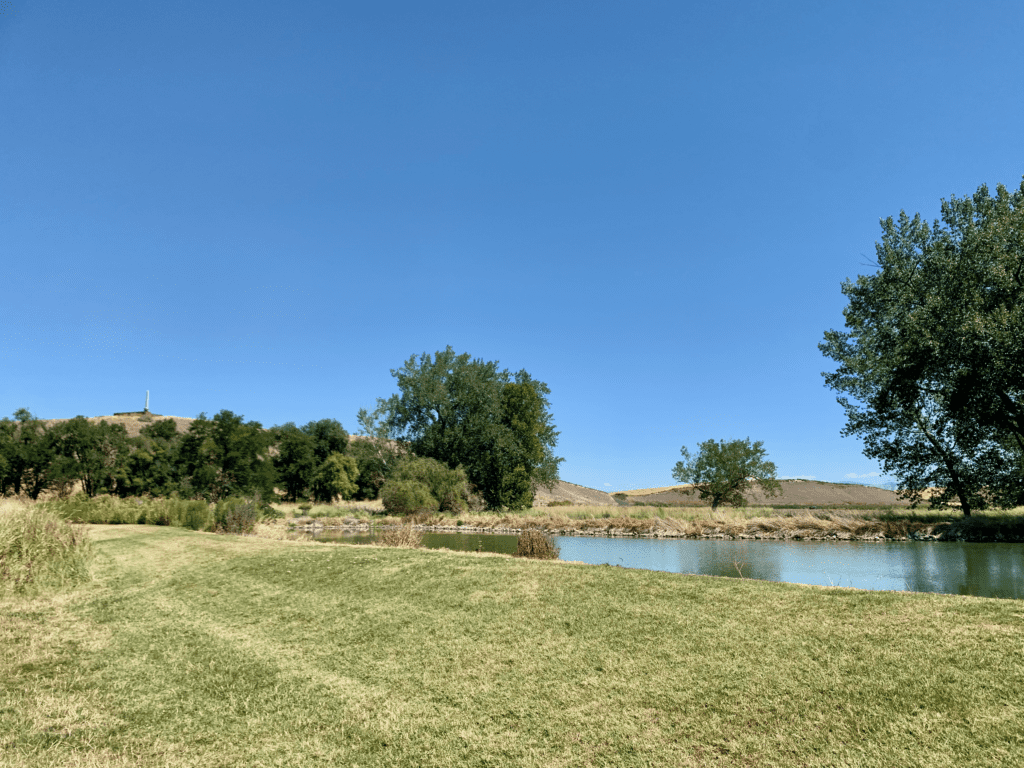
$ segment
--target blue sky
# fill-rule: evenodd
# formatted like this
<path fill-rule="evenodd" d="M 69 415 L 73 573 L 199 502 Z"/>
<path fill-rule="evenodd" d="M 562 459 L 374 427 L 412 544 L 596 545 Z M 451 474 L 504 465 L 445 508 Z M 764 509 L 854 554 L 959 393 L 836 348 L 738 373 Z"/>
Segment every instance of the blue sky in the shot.
<path fill-rule="evenodd" d="M 870 271 L 881 218 L 906 210 L 935 218 L 941 198 L 971 194 L 980 184 L 1018 186 L 1024 171 L 1024 6 L 1018 2 L 517 2 L 26 2 L 0 3 L 0 262 L 2 266 L 0 415 L 25 406 L 44 419 L 141 409 L 148 389 L 155 413 L 188 416 L 228 409 L 266 425 L 335 417 L 354 432 L 356 411 L 395 391 L 390 371 L 415 354 L 453 347 L 549 383 L 564 480 L 607 490 L 668 485 L 680 448 L 710 439 L 762 439 L 781 476 L 884 481 L 854 438 L 841 438 L 844 415 L 819 374 L 831 366 L 816 348 L 826 329 L 843 327 L 841 281 Z"/>

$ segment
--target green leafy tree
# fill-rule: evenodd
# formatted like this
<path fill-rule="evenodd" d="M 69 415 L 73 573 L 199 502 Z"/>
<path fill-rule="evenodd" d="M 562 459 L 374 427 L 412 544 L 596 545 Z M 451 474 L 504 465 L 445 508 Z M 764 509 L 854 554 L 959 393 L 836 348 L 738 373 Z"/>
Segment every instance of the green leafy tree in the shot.
<path fill-rule="evenodd" d="M 182 438 L 173 419 L 163 419 L 149 424 L 141 429 L 139 436 L 129 439 L 130 453 L 118 475 L 116 485 L 118 494 L 122 496 L 168 496 L 180 489 L 179 454 Z"/>
<path fill-rule="evenodd" d="M 16 436 L 17 430 L 17 422 L 5 417 L 0 422 L 0 497 L 6 496 L 9 490 L 13 489 L 14 481 L 14 468 L 15 454 L 17 450 Z"/>
<path fill-rule="evenodd" d="M 313 439 L 314 455 L 318 466 L 333 454 L 344 454 L 349 440 L 349 435 L 340 422 L 334 419 L 323 419 L 316 421 L 311 421 L 302 427 L 301 431 Z"/>
<path fill-rule="evenodd" d="M 83 491 L 91 498 L 100 492 L 114 490 L 117 475 L 126 461 L 129 453 L 129 446 L 127 433 L 123 425 L 107 423 L 104 419 L 98 423 L 91 422 L 82 415 L 50 428 L 47 435 L 52 451 L 51 480 L 65 487 L 75 482 L 81 482 Z"/>
<path fill-rule="evenodd" d="M 710 499 L 713 511 L 722 503 L 738 506 L 745 505 L 744 493 L 755 482 L 767 496 L 777 495 L 782 488 L 776 479 L 775 463 L 765 460 L 766 454 L 761 440 L 753 443 L 749 439 L 743 440 L 722 441 L 709 440 L 699 444 L 697 455 L 692 458 L 686 446 L 681 449 L 683 460 L 676 464 L 672 473 L 675 479 L 693 487 L 681 491 L 688 495 L 699 491 L 700 499 Z"/>
<path fill-rule="evenodd" d="M 327 459 L 334 454 L 344 454 L 349 438 L 341 423 L 333 419 L 323 419 L 318 421 L 312 421 L 300 428 L 291 422 L 271 430 L 277 444 L 277 455 L 273 461 L 280 481 L 284 486 L 287 499 L 293 501 L 307 497 L 313 490 L 314 481 Z"/>
<path fill-rule="evenodd" d="M 492 506 L 523 510 L 531 506 L 538 486 L 552 487 L 558 480 L 557 468 L 559 460 L 549 460 L 550 449 L 555 443 L 557 436 L 548 413 L 545 395 L 550 392 L 544 384 L 533 381 L 525 371 L 518 373 L 516 380 L 505 384 L 501 389 L 499 423 L 501 428 L 487 459 L 487 475 L 493 486 Z"/>
<path fill-rule="evenodd" d="M 819 347 L 824 355 L 840 363 L 835 371 L 822 374 L 846 412 L 847 422 L 842 435 L 862 438 L 866 455 L 879 461 L 885 472 L 897 478 L 907 498 L 920 503 L 925 487 L 943 489 L 929 500 L 933 508 L 958 500 L 964 514 L 991 505 L 1007 508 L 1024 503 L 1024 232 L 1024 184 L 1012 194 L 1000 185 L 993 197 L 984 185 L 971 198 L 943 200 L 940 220 L 930 225 L 918 215 L 882 221 L 882 241 L 875 246 L 879 272 L 843 283 L 842 290 L 850 302 L 844 311 L 846 332 L 829 330 Z"/>
<path fill-rule="evenodd" d="M 553 452 L 558 438 L 548 411 L 550 389 L 523 370 L 513 375 L 498 368 L 497 362 L 472 359 L 468 354 L 456 355 L 450 346 L 443 351 L 410 358 L 401 369 L 392 370 L 400 392 L 387 400 L 379 399 L 374 414 L 360 411 L 360 422 L 370 436 L 407 442 L 414 454 L 443 462 L 451 468 L 463 467 L 469 480 L 491 508 L 520 508 L 531 505 L 536 487 L 557 482 L 560 459 Z"/>
<path fill-rule="evenodd" d="M 352 498 L 358 489 L 356 482 L 359 470 L 355 459 L 350 456 L 339 453 L 332 453 L 320 464 L 312 481 L 313 495 L 315 501 L 322 503 L 331 503 L 337 498 L 348 499 Z"/>
<path fill-rule="evenodd" d="M 48 438 L 45 424 L 26 409 L 22 408 L 14 412 L 14 422 L 10 432 L 11 438 L 7 456 L 8 466 L 7 472 L 11 486 L 15 495 L 19 495 L 23 492 L 35 501 L 39 495 L 53 485 L 54 481 L 53 467 L 54 455 L 52 443 Z"/>
<path fill-rule="evenodd" d="M 278 475 L 278 481 L 284 486 L 286 500 L 295 501 L 306 497 L 317 470 L 316 444 L 313 437 L 290 422 L 274 429 L 277 439 L 277 456 L 273 459 Z"/>
<path fill-rule="evenodd" d="M 370 436 L 361 435 L 350 440 L 346 452 L 357 462 L 358 474 L 356 478 L 357 488 L 354 498 L 368 500 L 377 499 L 382 487 L 402 457 L 406 452 L 401 445 L 394 441 Z"/>
<path fill-rule="evenodd" d="M 264 499 L 272 498 L 276 474 L 269 452 L 273 437 L 257 421 L 244 422 L 242 417 L 224 409 L 210 420 L 203 413 L 191 424 L 187 433 L 183 436 L 179 456 L 179 465 L 182 476 L 188 480 L 193 492 L 213 501 L 230 496 L 257 493 Z"/>

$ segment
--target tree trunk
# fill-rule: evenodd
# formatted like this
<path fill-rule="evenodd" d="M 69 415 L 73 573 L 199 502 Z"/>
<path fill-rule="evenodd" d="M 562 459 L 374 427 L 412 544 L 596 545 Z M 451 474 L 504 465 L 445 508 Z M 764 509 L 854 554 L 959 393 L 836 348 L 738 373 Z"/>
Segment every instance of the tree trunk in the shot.
<path fill-rule="evenodd" d="M 951 476 L 951 484 L 956 493 L 961 503 L 962 509 L 964 516 L 971 516 L 971 506 L 962 484 L 958 475 L 951 465 L 947 465 Z"/>

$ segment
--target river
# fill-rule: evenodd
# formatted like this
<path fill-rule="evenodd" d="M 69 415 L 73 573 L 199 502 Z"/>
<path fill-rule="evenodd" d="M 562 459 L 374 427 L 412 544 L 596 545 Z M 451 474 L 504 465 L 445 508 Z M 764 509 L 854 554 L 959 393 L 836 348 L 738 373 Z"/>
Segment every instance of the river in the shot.
<path fill-rule="evenodd" d="M 562 560 L 689 574 L 697 574 L 877 590 L 899 590 L 1020 599 L 1024 598 L 1024 544 L 917 541 L 891 541 L 869 542 L 673 539 L 555 536 Z M 516 547 L 517 536 L 479 533 L 425 533 L 423 541 L 425 547 L 470 551 L 474 550 L 512 554 Z M 374 540 L 374 534 L 324 531 L 316 538 L 366 544 Z"/>

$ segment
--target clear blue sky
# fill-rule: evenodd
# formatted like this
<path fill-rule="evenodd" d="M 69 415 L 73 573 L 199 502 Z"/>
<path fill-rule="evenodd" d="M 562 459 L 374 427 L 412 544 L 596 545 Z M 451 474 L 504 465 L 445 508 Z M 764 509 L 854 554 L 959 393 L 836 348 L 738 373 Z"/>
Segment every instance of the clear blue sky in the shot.
<path fill-rule="evenodd" d="M 154 413 L 188 416 L 228 409 L 266 426 L 331 417 L 355 432 L 355 412 L 396 391 L 390 372 L 412 355 L 452 347 L 548 382 L 565 480 L 605 490 L 668 485 L 681 448 L 713 437 L 762 439 L 781 476 L 881 480 L 856 439 L 840 437 L 844 416 L 819 374 L 831 366 L 816 348 L 826 329 L 843 327 L 841 281 L 872 269 L 879 219 L 905 210 L 935 218 L 941 198 L 971 194 L 980 184 L 1018 186 L 1024 171 L 1024 4 L 1013 2 L 481 2 L 15 2 L 0 2 L 0 351 L 0 416 L 25 406 L 44 419 L 141 409 L 148 388 Z"/>

